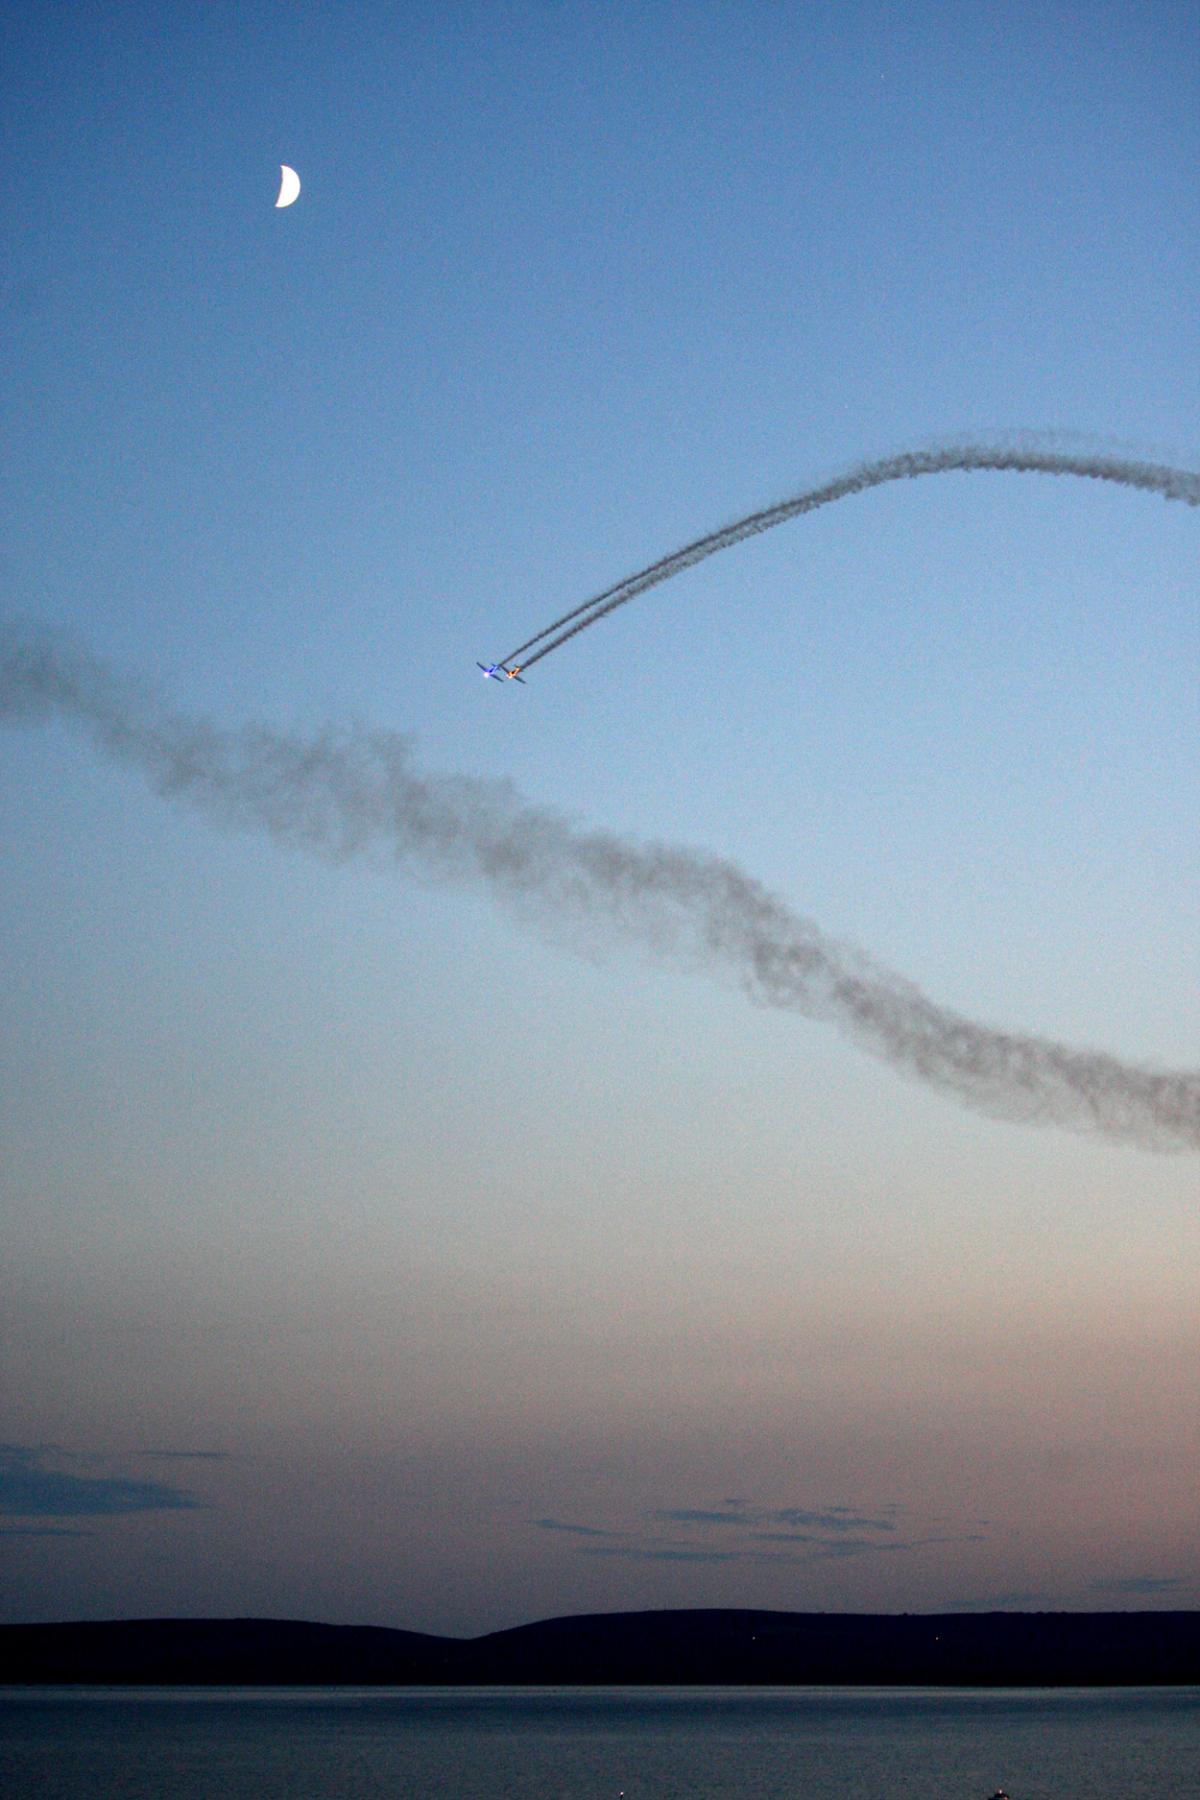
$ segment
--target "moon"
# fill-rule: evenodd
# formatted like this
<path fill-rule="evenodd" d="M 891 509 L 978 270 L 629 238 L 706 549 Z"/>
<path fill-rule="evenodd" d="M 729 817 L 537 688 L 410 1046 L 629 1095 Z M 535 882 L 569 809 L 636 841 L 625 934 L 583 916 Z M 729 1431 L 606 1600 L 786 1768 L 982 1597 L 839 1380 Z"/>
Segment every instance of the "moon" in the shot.
<path fill-rule="evenodd" d="M 299 195 L 301 188 L 300 180 L 294 169 L 286 165 L 281 165 L 281 179 L 279 193 L 275 204 L 276 208 L 283 208 L 291 205 Z"/>

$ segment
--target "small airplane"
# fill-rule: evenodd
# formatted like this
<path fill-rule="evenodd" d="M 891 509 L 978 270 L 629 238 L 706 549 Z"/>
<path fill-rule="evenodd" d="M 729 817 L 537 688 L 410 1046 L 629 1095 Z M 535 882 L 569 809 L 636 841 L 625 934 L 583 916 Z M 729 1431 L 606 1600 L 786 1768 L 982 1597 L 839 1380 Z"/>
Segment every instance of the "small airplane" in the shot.
<path fill-rule="evenodd" d="M 485 678 L 500 680 L 518 680 L 524 685 L 524 679 L 520 671 L 520 665 L 509 668 L 502 664 L 494 663 L 488 666 L 477 662 L 476 666 L 484 673 Z"/>

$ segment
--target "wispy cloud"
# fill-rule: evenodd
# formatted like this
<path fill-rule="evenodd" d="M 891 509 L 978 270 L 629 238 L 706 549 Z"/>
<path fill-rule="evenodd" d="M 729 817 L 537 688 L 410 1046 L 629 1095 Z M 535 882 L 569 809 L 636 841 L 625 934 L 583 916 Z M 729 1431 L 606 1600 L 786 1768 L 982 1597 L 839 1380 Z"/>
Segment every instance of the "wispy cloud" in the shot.
<path fill-rule="evenodd" d="M 1092 1591 L 1129 1595 L 1141 1595 L 1150 1596 L 1182 1588 L 1185 1584 L 1179 1576 L 1154 1576 L 1144 1575 L 1095 1581 L 1089 1585 Z"/>
<path fill-rule="evenodd" d="M 86 1528 L 58 1527 L 0 1526 L 0 1537 L 74 1538 L 96 1536 L 95 1532 Z"/>
<path fill-rule="evenodd" d="M 1008 1590 L 989 1595 L 961 1599 L 948 1603 L 953 1611 L 982 1611 L 1020 1610 L 1035 1606 L 1052 1604 L 1057 1597 L 1048 1592 L 1023 1590 Z"/>
<path fill-rule="evenodd" d="M 548 1531 L 567 1533 L 588 1538 L 613 1538 L 623 1536 L 621 1532 L 584 1524 L 562 1521 L 552 1518 L 539 1518 L 532 1522 L 539 1528 Z"/>
<path fill-rule="evenodd" d="M 816 1534 L 809 1532 L 787 1531 L 754 1531 L 751 1535 L 755 1542 L 767 1542 L 794 1545 L 805 1545 L 823 1541 Z"/>
<path fill-rule="evenodd" d="M 843 1504 L 818 1507 L 756 1506 L 739 1498 L 708 1506 L 667 1506 L 649 1509 L 633 1518 L 601 1525 L 542 1518 L 532 1521 L 538 1528 L 562 1533 L 576 1540 L 573 1547 L 580 1554 L 659 1562 L 805 1562 L 907 1552 L 938 1544 L 980 1541 L 985 1534 L 977 1529 L 917 1535 L 898 1535 L 899 1507 L 891 1503 L 868 1511 Z"/>
<path fill-rule="evenodd" d="M 63 1455 L 40 1446 L 0 1445 L 0 1514 L 28 1518 L 110 1516 L 156 1510 L 195 1510 L 204 1504 L 188 1491 L 162 1483 L 133 1480 L 119 1476 L 81 1476 L 50 1465 Z"/>
<path fill-rule="evenodd" d="M 735 1507 L 728 1503 L 720 1509 L 686 1508 L 658 1509 L 647 1515 L 654 1519 L 687 1525 L 748 1527 L 770 1525 L 793 1528 L 807 1527 L 814 1531 L 827 1533 L 872 1532 L 890 1532 L 896 1528 L 896 1507 L 888 1507 L 881 1516 L 868 1516 L 842 1505 L 816 1510 L 793 1507 L 757 1509 L 740 1504 Z"/>
<path fill-rule="evenodd" d="M 171 1449 L 148 1449 L 138 1453 L 141 1459 L 173 1460 L 230 1461 L 230 1453 L 223 1451 L 202 1449 L 198 1450 L 190 1449 L 179 1450 Z"/>
<path fill-rule="evenodd" d="M 744 1526 L 753 1522 L 755 1515 L 742 1510 L 710 1510 L 690 1508 L 657 1509 L 648 1515 L 655 1519 L 677 1523 L 708 1525 L 733 1525 Z"/>
<path fill-rule="evenodd" d="M 581 1553 L 592 1556 L 619 1557 L 643 1561 L 696 1563 L 703 1562 L 723 1562 L 739 1560 L 742 1553 L 735 1550 L 720 1550 L 697 1548 L 630 1544 L 581 1546 Z"/>
<path fill-rule="evenodd" d="M 860 1531 L 881 1532 L 895 1530 L 897 1508 L 888 1508 L 884 1516 L 865 1516 L 843 1506 L 835 1506 L 822 1511 L 811 1511 L 794 1508 L 779 1509 L 763 1516 L 764 1520 L 794 1527 L 807 1527 L 828 1532 L 843 1532 Z"/>
<path fill-rule="evenodd" d="M 916 1540 L 893 1539 L 883 1541 L 865 1537 L 822 1539 L 810 1535 L 783 1533 L 754 1533 L 756 1541 L 784 1543 L 805 1543 L 812 1546 L 812 1556 L 824 1558 L 847 1558 L 869 1553 L 907 1551 L 921 1544 L 939 1540 L 922 1539 Z"/>

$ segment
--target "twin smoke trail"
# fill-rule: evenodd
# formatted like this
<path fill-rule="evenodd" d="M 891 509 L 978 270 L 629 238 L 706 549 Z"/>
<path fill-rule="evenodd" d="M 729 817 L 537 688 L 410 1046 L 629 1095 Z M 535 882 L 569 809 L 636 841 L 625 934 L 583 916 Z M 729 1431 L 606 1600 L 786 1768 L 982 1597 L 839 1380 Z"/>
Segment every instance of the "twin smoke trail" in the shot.
<path fill-rule="evenodd" d="M 357 728 L 305 737 L 254 725 L 231 731 L 174 715 L 75 646 L 34 628 L 0 627 L 0 720 L 12 723 L 58 718 L 84 729 L 104 754 L 135 767 L 162 796 L 186 803 L 224 825 L 258 831 L 327 859 L 381 858 L 425 879 L 484 889 L 517 915 L 547 932 L 580 931 L 591 950 L 609 941 L 638 946 L 658 957 L 731 978 L 762 1004 L 830 1021 L 886 1062 L 988 1114 L 1084 1130 L 1158 1149 L 1200 1150 L 1200 1070 L 1158 1071 L 1035 1037 L 988 1028 L 938 1005 L 909 983 L 848 946 L 832 941 L 729 861 L 695 850 L 628 841 L 610 833 L 582 831 L 554 812 L 527 804 L 509 783 L 420 771 L 404 738 L 386 730 Z M 952 468 L 1010 468 L 1089 475 L 1200 504 L 1200 475 L 1158 466 L 1028 452 L 953 449 L 923 452 L 863 466 L 849 476 L 698 540 L 549 627 L 542 656 L 618 604 L 719 549 L 799 513 L 885 481 Z"/>
<path fill-rule="evenodd" d="M 1055 451 L 1028 446 L 961 443 L 930 447 L 860 464 L 840 476 L 716 530 L 655 561 L 564 614 L 503 659 L 503 666 L 528 668 L 629 601 L 722 550 L 783 523 L 846 498 L 889 483 L 933 474 L 985 470 L 1070 476 L 1113 483 L 1200 505 L 1200 474 L 1164 465 L 1120 457 Z"/>

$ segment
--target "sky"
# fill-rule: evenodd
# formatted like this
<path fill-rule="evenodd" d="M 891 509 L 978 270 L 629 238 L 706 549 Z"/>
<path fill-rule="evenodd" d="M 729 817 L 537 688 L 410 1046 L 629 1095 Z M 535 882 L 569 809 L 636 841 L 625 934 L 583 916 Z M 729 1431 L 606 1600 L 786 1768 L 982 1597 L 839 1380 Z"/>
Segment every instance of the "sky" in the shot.
<path fill-rule="evenodd" d="M 738 868 L 787 909 L 970 1021 L 1169 1071 L 1198 1066 L 1200 631 L 1196 509 L 1111 483 L 979 470 L 875 488 L 735 546 L 640 597 L 531 668 L 525 686 L 484 682 L 475 668 L 677 545 L 868 459 L 950 440 L 1028 442 L 1200 468 L 1200 19 L 1184 4 L 470 3 L 106 6 L 13 9 L 3 29 L 1 644 L 46 644 L 94 698 L 0 709 L 0 1205 L 0 1612 L 15 1620 L 255 1613 L 471 1634 L 554 1614 L 682 1605 L 885 1611 L 1185 1607 L 1200 1605 L 1197 1154 L 977 1104 L 891 1064 L 833 1018 L 774 1003 L 611 898 L 596 912 L 361 835 L 278 822 L 285 791 L 239 807 L 180 771 L 179 757 L 271 745 L 399 759 L 418 793 L 474 810 L 501 860 L 556 841 L 678 847 Z M 282 162 L 302 178 L 294 206 L 274 208 Z"/>

